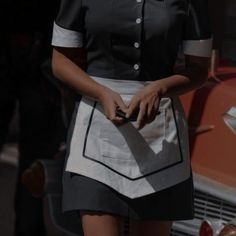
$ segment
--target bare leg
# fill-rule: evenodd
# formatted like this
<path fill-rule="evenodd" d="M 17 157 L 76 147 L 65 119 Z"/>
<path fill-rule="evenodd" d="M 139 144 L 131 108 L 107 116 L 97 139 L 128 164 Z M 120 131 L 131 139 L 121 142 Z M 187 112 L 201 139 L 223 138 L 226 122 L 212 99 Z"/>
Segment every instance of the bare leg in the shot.
<path fill-rule="evenodd" d="M 115 216 L 108 214 L 97 212 L 81 211 L 80 216 L 81 214 L 82 223 L 84 234 L 84 236 L 120 236 L 121 234 L 121 230 L 122 218 L 117 216 Z"/>
<path fill-rule="evenodd" d="M 169 236 L 171 231 L 172 222 L 168 221 L 158 221 L 154 220 L 138 221 L 130 220 L 130 232 L 129 236 Z"/>

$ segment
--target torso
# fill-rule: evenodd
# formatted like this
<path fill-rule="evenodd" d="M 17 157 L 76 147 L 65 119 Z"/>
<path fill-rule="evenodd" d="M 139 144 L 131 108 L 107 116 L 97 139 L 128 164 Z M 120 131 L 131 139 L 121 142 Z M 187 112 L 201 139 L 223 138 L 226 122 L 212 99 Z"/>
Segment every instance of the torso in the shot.
<path fill-rule="evenodd" d="M 85 45 L 88 55 L 88 73 L 95 76 L 99 76 L 107 78 L 137 80 L 155 80 L 170 75 L 172 71 L 180 43 L 181 43 L 184 26 L 184 22 L 187 12 L 187 0 L 166 0 L 162 1 L 154 0 L 132 0 L 122 1 L 110 0 L 112 1 L 102 0 L 94 2 L 96 0 L 85 0 L 82 4 L 84 15 Z"/>

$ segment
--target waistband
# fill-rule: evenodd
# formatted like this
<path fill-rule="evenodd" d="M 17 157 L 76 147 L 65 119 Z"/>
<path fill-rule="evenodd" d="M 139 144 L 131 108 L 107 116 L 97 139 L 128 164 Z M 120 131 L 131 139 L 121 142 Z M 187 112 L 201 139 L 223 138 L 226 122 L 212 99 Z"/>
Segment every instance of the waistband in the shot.
<path fill-rule="evenodd" d="M 90 76 L 92 79 L 99 83 L 108 87 L 121 94 L 134 94 L 139 90 L 141 89 L 146 85 L 152 82 L 150 81 L 143 81 L 125 80 L 121 80 L 106 78 L 98 77 L 94 76 Z"/>
<path fill-rule="evenodd" d="M 123 96 L 127 99 L 130 100 L 130 98 L 145 86 L 153 82 L 154 81 L 145 81 L 125 80 L 120 80 L 107 78 L 92 76 L 90 76 L 92 79 L 101 84 L 109 88 Z M 163 97 L 161 99 L 159 107 L 162 109 L 166 109 L 171 107 L 171 103 L 172 99 L 168 97 Z"/>

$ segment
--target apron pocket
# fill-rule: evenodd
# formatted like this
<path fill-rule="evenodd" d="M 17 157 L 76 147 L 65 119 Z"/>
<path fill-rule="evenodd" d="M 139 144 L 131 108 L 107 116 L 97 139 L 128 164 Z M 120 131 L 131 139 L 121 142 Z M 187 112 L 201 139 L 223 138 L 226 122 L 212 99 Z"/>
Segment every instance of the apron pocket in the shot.
<path fill-rule="evenodd" d="M 156 117 L 152 123 L 148 124 L 141 130 L 137 130 L 134 126 L 134 122 L 128 122 L 118 127 L 112 123 L 108 123 L 101 126 L 100 134 L 100 138 L 102 143 L 102 153 L 104 157 L 113 158 L 125 159 L 128 161 L 134 161 L 138 159 L 144 159 L 147 154 L 151 154 L 155 155 L 162 150 L 162 144 L 165 137 L 165 110 L 162 110 Z"/>
<path fill-rule="evenodd" d="M 132 180 L 142 178 L 155 172 L 160 171 L 164 168 L 168 168 L 168 166 L 174 163 L 178 152 L 174 155 L 169 156 L 169 152 L 176 152 L 178 148 L 173 142 L 169 143 L 167 141 L 167 137 L 169 140 L 169 129 L 174 127 L 167 127 L 173 122 L 168 122 L 168 110 L 164 108 L 160 108 L 160 112 L 152 123 L 148 124 L 141 130 L 137 130 L 134 126 L 134 122 L 128 122 L 120 126 L 115 125 L 105 117 L 103 110 L 100 104 L 96 103 L 91 111 L 90 109 L 89 121 L 86 134 L 83 151 L 84 157 L 106 166 L 108 168 Z"/>

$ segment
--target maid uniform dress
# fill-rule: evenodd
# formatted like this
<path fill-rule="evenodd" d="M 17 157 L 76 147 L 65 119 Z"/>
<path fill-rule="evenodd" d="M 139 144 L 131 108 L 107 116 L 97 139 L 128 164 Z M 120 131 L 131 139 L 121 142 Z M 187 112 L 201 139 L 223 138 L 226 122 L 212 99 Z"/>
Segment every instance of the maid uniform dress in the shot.
<path fill-rule="evenodd" d="M 101 104 L 87 97 L 82 97 L 81 101 L 77 101 L 69 133 L 68 146 L 68 157 L 66 161 L 63 179 L 63 207 L 64 211 L 75 210 L 97 211 L 137 219 L 176 220 L 191 219 L 193 215 L 193 188 L 188 145 L 188 128 L 182 107 L 178 97 L 165 97 L 161 99 L 159 111 L 154 121 L 140 130 L 135 129 L 133 122 L 128 122 L 118 127 L 105 117 Z M 206 0 L 62 0 L 60 10 L 54 25 L 52 46 L 73 48 L 84 47 L 87 53 L 87 67 L 86 72 L 95 80 L 119 93 L 125 102 L 130 100 L 134 94 L 152 81 L 173 75 L 173 69 L 179 48 L 183 49 L 184 54 L 205 57 L 210 57 L 211 51 L 211 37 Z"/>

